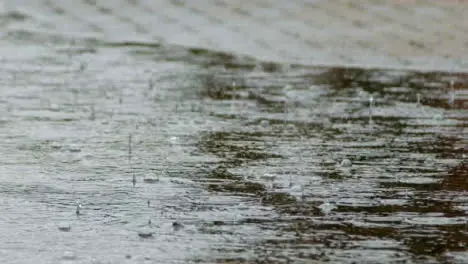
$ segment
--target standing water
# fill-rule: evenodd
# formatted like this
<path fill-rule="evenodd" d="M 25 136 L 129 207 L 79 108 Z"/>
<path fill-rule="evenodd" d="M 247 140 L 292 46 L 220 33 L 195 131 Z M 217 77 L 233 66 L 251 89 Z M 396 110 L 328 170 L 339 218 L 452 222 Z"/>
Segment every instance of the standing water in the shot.
<path fill-rule="evenodd" d="M 426 73 L 345 68 L 317 68 L 266 63 L 235 55 L 168 45 L 120 42 L 82 36 L 74 37 L 11 27 L 2 37 L 0 84 L 0 164 L 2 181 L 0 196 L 1 263 L 206 263 L 467 263 L 468 166 L 467 161 L 468 83 L 467 74 Z M 455 80 L 448 95 L 446 86 L 449 80 Z M 13 20 L 20 19 L 16 15 L 3 18 Z M 22 20 L 37 23 L 25 15 Z"/>

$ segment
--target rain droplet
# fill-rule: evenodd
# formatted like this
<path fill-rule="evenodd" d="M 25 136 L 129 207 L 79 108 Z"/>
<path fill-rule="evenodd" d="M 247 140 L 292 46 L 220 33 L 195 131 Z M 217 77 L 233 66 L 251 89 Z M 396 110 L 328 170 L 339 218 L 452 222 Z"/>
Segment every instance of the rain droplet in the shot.
<path fill-rule="evenodd" d="M 89 120 L 93 121 L 93 119 L 94 121 L 96 117 L 95 113 L 95 109 L 94 104 L 92 105 L 91 106 Z"/>
<path fill-rule="evenodd" d="M 77 203 L 76 210 L 76 214 L 77 216 L 81 214 L 80 210 L 82 206 L 80 202 L 78 205 Z"/>
<path fill-rule="evenodd" d="M 450 91 L 449 95 L 448 104 L 452 105 L 454 104 L 456 95 L 454 87 L 454 82 L 452 79 L 450 82 Z"/>

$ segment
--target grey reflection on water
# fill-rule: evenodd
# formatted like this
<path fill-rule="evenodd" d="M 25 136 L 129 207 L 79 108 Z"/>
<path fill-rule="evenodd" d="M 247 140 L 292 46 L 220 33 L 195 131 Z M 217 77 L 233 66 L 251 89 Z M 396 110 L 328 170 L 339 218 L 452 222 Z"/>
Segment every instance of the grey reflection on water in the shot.
<path fill-rule="evenodd" d="M 222 159 L 218 166 L 225 169 L 218 179 L 233 179 L 210 187 L 217 192 L 245 193 L 259 197 L 263 204 L 275 207 L 281 216 L 263 227 L 274 230 L 280 238 L 257 243 L 258 259 L 278 258 L 275 260 L 316 259 L 346 262 L 350 258 L 362 261 L 400 260 L 427 261 L 454 261 L 458 258 L 465 258 L 464 251 L 467 239 L 466 200 L 462 195 L 466 190 L 466 147 L 467 105 L 466 75 L 452 75 L 459 83 L 457 104 L 439 99 L 445 97 L 448 74 L 349 69 L 326 69 L 321 72 L 294 71 L 282 72 L 265 77 L 263 73 L 244 73 L 244 91 L 249 94 L 249 109 L 243 109 L 243 114 L 234 113 L 226 114 L 222 102 L 233 99 L 229 87 L 201 95 L 215 101 L 216 109 L 213 114 L 222 119 L 234 120 L 231 129 L 208 133 L 199 144 L 204 152 L 211 153 Z M 282 183 L 292 176 L 304 189 L 304 199 L 296 199 Z M 207 83 L 207 90 L 217 82 L 228 84 L 225 73 L 218 75 L 219 80 Z M 285 110 L 285 104 L 293 105 L 296 115 L 292 116 Z M 424 100 L 410 102 L 411 98 L 422 93 Z M 341 160 L 341 167 L 354 167 L 346 173 L 336 165 Z M 371 110 L 371 124 L 367 120 L 369 106 Z M 444 118 L 433 121 L 436 114 L 442 114 Z M 294 96 L 294 104 L 289 103 L 294 92 L 301 96 Z M 262 175 L 267 175 L 272 183 L 267 183 Z M 286 86 L 288 94 L 280 92 Z M 315 253 L 304 253 L 305 248 Z M 294 238 L 282 239 L 293 234 Z M 454 177 L 452 170 L 459 173 Z M 455 190 L 446 187 L 457 186 Z"/>

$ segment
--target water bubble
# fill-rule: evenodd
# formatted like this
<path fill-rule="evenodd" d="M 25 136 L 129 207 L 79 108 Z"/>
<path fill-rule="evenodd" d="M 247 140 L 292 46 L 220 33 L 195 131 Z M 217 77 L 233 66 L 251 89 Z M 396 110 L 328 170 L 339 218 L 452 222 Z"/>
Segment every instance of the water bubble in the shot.
<path fill-rule="evenodd" d="M 142 227 L 141 229 L 137 231 L 139 237 L 146 238 L 152 237 L 154 234 L 155 233 L 153 228 L 151 218 L 148 218 L 148 220 L 145 224 L 140 227 Z"/>
<path fill-rule="evenodd" d="M 286 126 L 287 130 L 292 131 L 294 131 L 296 128 L 297 127 L 293 124 L 289 124 Z"/>
<path fill-rule="evenodd" d="M 350 167 L 352 166 L 352 162 L 348 159 L 343 159 L 340 164 L 342 167 Z"/>
<path fill-rule="evenodd" d="M 74 145 L 69 145 L 68 150 L 70 152 L 81 152 L 81 148 L 77 145 L 76 145 L 72 144 Z"/>
<path fill-rule="evenodd" d="M 293 192 L 301 192 L 302 194 L 303 189 L 302 185 L 298 184 L 294 184 L 290 187 L 290 191 Z"/>
<path fill-rule="evenodd" d="M 268 181 L 274 181 L 276 179 L 276 175 L 271 174 L 267 173 L 266 173 L 260 177 L 260 179 Z"/>
<path fill-rule="evenodd" d="M 151 174 L 147 174 L 143 180 L 143 182 L 153 184 L 159 182 L 159 177 L 155 177 L 155 175 Z"/>
<path fill-rule="evenodd" d="M 71 228 L 70 224 L 65 222 L 61 222 L 60 224 L 59 222 L 58 229 L 61 231 L 65 232 L 69 232 L 71 229 Z"/>
<path fill-rule="evenodd" d="M 152 223 L 150 218 L 148 218 L 148 222 L 147 223 L 142 229 L 138 231 L 138 236 L 142 238 L 149 238 L 153 236 L 154 232 L 152 228 Z"/>
<path fill-rule="evenodd" d="M 152 237 L 154 233 L 148 230 L 143 230 L 138 232 L 138 236 L 142 238 L 148 238 Z"/>
<path fill-rule="evenodd" d="M 66 251 L 63 256 L 63 259 L 68 260 L 75 260 L 76 258 L 76 257 L 75 253 L 74 253 L 70 251 Z"/>
<path fill-rule="evenodd" d="M 304 200 L 304 187 L 300 184 L 293 184 L 290 188 L 291 195 L 298 197 L 302 200 Z"/>
<path fill-rule="evenodd" d="M 260 125 L 265 128 L 266 127 L 268 127 L 270 123 L 268 120 L 261 120 Z"/>
<path fill-rule="evenodd" d="M 437 113 L 439 114 L 435 114 L 433 117 L 433 119 L 438 120 L 443 120 L 445 117 L 444 113 Z"/>
<path fill-rule="evenodd" d="M 53 141 L 50 146 L 52 147 L 50 148 L 57 149 L 61 149 L 62 147 L 63 146 L 59 143 L 55 141 Z"/>
<path fill-rule="evenodd" d="M 323 203 L 318 207 L 324 214 L 328 214 L 332 211 L 337 208 L 336 205 L 333 204 L 329 202 L 325 202 Z"/>
<path fill-rule="evenodd" d="M 291 84 L 287 84 L 283 87 L 283 91 L 286 92 L 289 90 L 293 89 L 293 86 Z"/>
<path fill-rule="evenodd" d="M 52 103 L 49 105 L 49 109 L 52 111 L 59 111 L 59 107 L 60 108 L 58 104 Z"/>
<path fill-rule="evenodd" d="M 172 144 L 173 144 L 177 143 L 178 139 L 178 137 L 177 136 L 173 136 L 169 138 L 169 142 Z"/>

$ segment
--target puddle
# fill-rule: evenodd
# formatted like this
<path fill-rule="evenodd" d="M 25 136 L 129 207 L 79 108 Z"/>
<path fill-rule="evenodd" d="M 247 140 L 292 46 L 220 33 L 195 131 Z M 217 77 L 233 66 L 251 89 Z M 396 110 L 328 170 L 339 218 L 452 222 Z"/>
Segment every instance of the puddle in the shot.
<path fill-rule="evenodd" d="M 0 83 L 1 201 L 2 261 L 24 263 L 34 260 L 45 263 L 67 260 L 76 263 L 186 263 L 190 261 L 205 263 L 305 263 L 312 261 L 338 263 L 400 262 L 405 263 L 466 263 L 468 169 L 467 165 L 468 75 L 461 73 L 367 70 L 355 68 L 331 68 L 273 64 L 235 55 L 157 43 L 113 42 L 90 38 L 75 38 L 25 30 L 7 34 L 2 40 L 3 69 Z M 129 157 L 128 136 L 132 134 L 132 150 Z M 82 203 L 79 217 L 74 213 L 77 203 Z M 455 84 L 455 95 L 449 86 L 451 79 Z M 23 21 L 27 16 L 18 16 L 15 20 Z M 11 55 L 21 51 L 21 56 Z"/>

